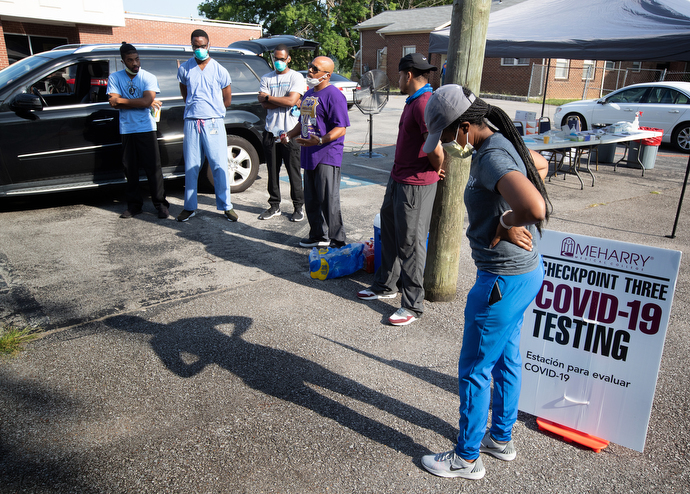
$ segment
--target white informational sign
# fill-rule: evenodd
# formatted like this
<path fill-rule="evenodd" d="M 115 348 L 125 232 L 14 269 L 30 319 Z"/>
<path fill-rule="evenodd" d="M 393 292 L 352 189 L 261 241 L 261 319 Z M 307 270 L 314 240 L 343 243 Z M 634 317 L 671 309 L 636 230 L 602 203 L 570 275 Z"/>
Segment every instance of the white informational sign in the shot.
<path fill-rule="evenodd" d="M 642 452 L 646 435 L 681 256 L 681 252 L 553 231 L 545 231 L 538 245 L 544 261 L 545 277 L 541 290 L 526 312 L 521 334 L 522 386 L 519 410 Z"/>

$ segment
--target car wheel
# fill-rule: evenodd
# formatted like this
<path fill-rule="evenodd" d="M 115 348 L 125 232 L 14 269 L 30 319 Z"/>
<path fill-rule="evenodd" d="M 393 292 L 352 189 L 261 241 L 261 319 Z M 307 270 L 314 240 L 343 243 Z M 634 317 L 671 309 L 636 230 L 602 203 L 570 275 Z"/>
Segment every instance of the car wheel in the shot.
<path fill-rule="evenodd" d="M 252 185 L 258 175 L 259 165 L 259 158 L 256 150 L 249 141 L 241 137 L 233 135 L 227 135 L 227 144 L 228 172 L 229 177 L 231 193 L 243 192 Z M 213 173 L 207 162 L 204 166 L 205 186 L 212 188 L 214 184 Z"/>
<path fill-rule="evenodd" d="M 671 141 L 674 146 L 679 150 L 683 152 L 690 152 L 690 122 L 684 122 L 676 127 L 673 131 Z"/>
<path fill-rule="evenodd" d="M 578 113 L 567 113 L 563 118 L 561 122 L 561 127 L 567 125 L 567 121 L 569 117 L 575 116 L 579 118 L 581 126 L 581 130 L 584 131 L 588 129 L 588 126 L 584 116 Z"/>

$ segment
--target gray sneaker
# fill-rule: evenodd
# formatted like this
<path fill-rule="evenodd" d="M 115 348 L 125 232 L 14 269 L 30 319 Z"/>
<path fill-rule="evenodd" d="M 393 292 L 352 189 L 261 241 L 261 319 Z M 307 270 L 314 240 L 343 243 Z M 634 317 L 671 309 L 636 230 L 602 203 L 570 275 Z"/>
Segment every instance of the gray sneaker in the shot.
<path fill-rule="evenodd" d="M 258 216 L 259 221 L 260 220 L 266 220 L 276 216 L 280 216 L 281 212 L 280 208 L 277 206 L 271 206 L 270 208 L 266 210 Z"/>
<path fill-rule="evenodd" d="M 506 443 L 500 443 L 494 440 L 489 431 L 487 431 L 482 439 L 480 447 L 480 452 L 486 453 L 505 461 L 510 461 L 515 459 L 516 455 L 516 450 L 512 439 Z"/>
<path fill-rule="evenodd" d="M 472 480 L 477 480 L 483 478 L 486 472 L 481 457 L 479 457 L 473 462 L 468 462 L 457 456 L 454 450 L 448 452 L 422 456 L 421 463 L 426 470 L 435 475 L 442 477 L 448 477 L 450 478 L 459 477 Z"/>

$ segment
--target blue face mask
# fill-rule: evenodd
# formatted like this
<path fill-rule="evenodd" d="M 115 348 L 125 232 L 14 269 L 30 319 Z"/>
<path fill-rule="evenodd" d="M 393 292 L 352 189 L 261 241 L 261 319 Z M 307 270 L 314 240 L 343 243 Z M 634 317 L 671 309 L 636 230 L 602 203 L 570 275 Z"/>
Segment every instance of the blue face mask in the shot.
<path fill-rule="evenodd" d="M 283 72 L 287 67 L 287 63 L 283 61 L 279 60 L 275 60 L 274 63 L 275 70 L 278 72 Z"/>
<path fill-rule="evenodd" d="M 198 48 L 194 50 L 194 52 L 195 58 L 201 61 L 203 61 L 209 58 L 208 49 Z"/>

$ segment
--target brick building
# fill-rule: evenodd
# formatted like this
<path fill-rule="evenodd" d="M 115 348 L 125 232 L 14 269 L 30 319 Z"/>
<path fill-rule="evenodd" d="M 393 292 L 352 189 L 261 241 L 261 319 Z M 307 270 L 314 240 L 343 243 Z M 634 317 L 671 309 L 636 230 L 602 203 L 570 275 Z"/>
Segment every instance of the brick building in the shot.
<path fill-rule="evenodd" d="M 429 43 L 429 33 L 449 26 L 452 13 L 452 5 L 397 11 L 386 11 L 358 24 L 353 28 L 360 32 L 360 53 L 352 73 L 363 73 L 368 70 L 377 68 L 385 71 L 393 87 L 397 87 L 399 78 L 398 69 L 398 61 L 407 54 L 416 52 L 428 55 Z M 431 83 L 436 87 L 440 84 L 440 71 L 432 73 Z M 446 56 L 441 57 L 437 56 L 435 60 L 429 62 L 441 68 Z"/>
<path fill-rule="evenodd" d="M 0 69 L 21 58 L 65 44 L 118 43 L 125 41 L 130 43 L 189 44 L 191 32 L 195 29 L 203 29 L 209 34 L 211 45 L 225 47 L 234 41 L 261 38 L 261 25 L 250 24 L 127 13 L 123 10 L 121 1 L 105 2 L 86 0 L 79 2 L 64 0 L 5 0 L 0 3 Z"/>

